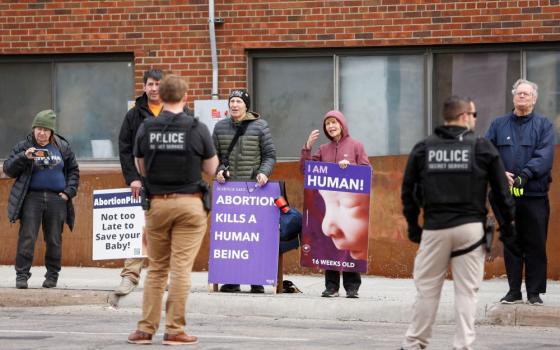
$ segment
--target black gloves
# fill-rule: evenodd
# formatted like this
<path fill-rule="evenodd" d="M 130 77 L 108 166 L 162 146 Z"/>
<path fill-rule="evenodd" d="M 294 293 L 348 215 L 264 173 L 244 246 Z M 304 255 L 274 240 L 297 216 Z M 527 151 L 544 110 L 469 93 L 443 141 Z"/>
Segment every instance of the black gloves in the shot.
<path fill-rule="evenodd" d="M 514 221 L 510 223 L 505 223 L 500 226 L 500 239 L 503 243 L 506 248 L 513 254 L 520 257 L 522 256 L 522 250 L 519 243 L 517 239 L 517 235 L 515 226 Z"/>
<path fill-rule="evenodd" d="M 422 232 L 422 228 L 416 224 L 409 224 L 408 227 L 408 236 L 409 240 L 415 243 L 420 243 L 421 239 Z"/>
<path fill-rule="evenodd" d="M 519 197 L 523 196 L 524 192 L 524 188 L 527 183 L 528 178 L 527 177 L 524 173 L 521 173 L 521 174 L 515 177 L 513 185 L 510 189 L 511 192 L 514 197 Z"/>

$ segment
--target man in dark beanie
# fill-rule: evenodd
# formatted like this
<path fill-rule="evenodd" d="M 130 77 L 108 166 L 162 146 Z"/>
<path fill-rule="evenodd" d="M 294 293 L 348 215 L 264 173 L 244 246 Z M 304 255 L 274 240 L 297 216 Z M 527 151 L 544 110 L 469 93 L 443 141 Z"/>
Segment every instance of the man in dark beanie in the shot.
<path fill-rule="evenodd" d="M 248 93 L 244 90 L 235 90 L 231 91 L 228 101 L 228 102 L 231 101 L 232 98 L 237 97 L 241 99 L 242 99 L 245 104 L 247 110 L 251 109 L 250 108 L 250 97 Z"/>
<path fill-rule="evenodd" d="M 230 117 L 219 121 L 216 125 L 213 132 L 213 139 L 220 163 L 215 179 L 220 183 L 224 183 L 226 179 L 237 180 L 256 180 L 259 186 L 264 186 L 268 182 L 268 178 L 271 174 L 276 160 L 276 151 L 267 122 L 257 113 L 249 111 L 250 105 L 250 95 L 244 90 L 233 90 L 230 94 L 228 103 Z M 225 284 L 220 288 L 220 292 L 240 292 L 240 284 Z M 251 293 L 264 293 L 264 287 L 259 285 L 251 285 Z M 240 135 L 233 146 L 232 142 L 236 134 Z"/>

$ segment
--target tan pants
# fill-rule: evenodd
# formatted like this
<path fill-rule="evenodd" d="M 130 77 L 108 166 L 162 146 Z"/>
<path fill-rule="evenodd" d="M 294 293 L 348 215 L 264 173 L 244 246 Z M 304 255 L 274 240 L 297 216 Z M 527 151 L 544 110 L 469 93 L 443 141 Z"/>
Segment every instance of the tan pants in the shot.
<path fill-rule="evenodd" d="M 174 197 L 165 199 L 152 199 L 150 210 L 146 212 L 146 230 L 148 245 L 149 268 L 144 287 L 143 302 L 143 318 L 138 323 L 138 330 L 154 335 L 158 329 L 161 315 L 163 294 L 168 280 L 168 276 L 170 272 L 168 295 L 166 303 L 166 320 L 165 333 L 172 334 L 177 334 L 184 331 L 187 296 L 191 285 L 191 271 L 203 239 L 207 224 L 207 217 L 200 198 L 194 197 Z"/>
<path fill-rule="evenodd" d="M 124 266 L 121 272 L 121 277 L 125 277 L 131 280 L 134 284 L 138 284 L 140 279 L 140 274 L 143 267 L 144 262 L 144 258 L 129 258 L 124 261 Z"/>
<path fill-rule="evenodd" d="M 453 349 L 471 349 L 475 338 L 474 326 L 478 289 L 483 278 L 485 253 L 482 245 L 471 252 L 451 259 L 450 252 L 466 248 L 480 240 L 483 235 L 483 228 L 482 223 L 470 223 L 451 228 L 440 230 L 423 230 L 420 247 L 416 255 L 413 274 L 417 292 L 416 300 L 413 309 L 412 321 L 406 333 L 406 337 L 402 344 L 403 349 L 422 349 L 426 348 L 431 337 L 432 327 L 435 320 L 443 283 L 447 274 L 448 263 L 451 263 L 454 284 L 456 329 L 453 344 Z"/>

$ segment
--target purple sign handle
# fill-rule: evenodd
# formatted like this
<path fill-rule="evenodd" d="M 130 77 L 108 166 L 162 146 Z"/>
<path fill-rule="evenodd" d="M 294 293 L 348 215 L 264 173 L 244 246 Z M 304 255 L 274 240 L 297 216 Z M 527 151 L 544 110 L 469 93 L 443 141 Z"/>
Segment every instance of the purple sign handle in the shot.
<path fill-rule="evenodd" d="M 269 182 L 264 186 L 258 187 L 254 181 L 229 181 L 222 185 L 214 181 L 212 194 L 213 208 L 211 216 L 209 264 L 208 283 L 271 285 L 275 285 L 277 277 L 279 246 L 279 221 L 280 213 L 273 200 L 280 196 L 280 188 L 278 182 Z"/>

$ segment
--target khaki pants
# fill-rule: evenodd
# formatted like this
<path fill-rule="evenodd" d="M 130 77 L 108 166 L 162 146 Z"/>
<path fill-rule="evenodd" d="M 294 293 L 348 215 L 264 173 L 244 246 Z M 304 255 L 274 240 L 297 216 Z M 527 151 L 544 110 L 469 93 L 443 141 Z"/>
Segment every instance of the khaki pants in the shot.
<path fill-rule="evenodd" d="M 124 261 L 124 266 L 121 272 L 121 277 L 130 279 L 134 284 L 138 284 L 140 279 L 140 275 L 144 262 L 144 258 L 129 258 Z"/>
<path fill-rule="evenodd" d="M 422 349 L 426 348 L 431 337 L 432 327 L 435 320 L 443 283 L 447 273 L 448 264 L 451 263 L 454 284 L 456 329 L 453 344 L 453 349 L 471 349 L 475 338 L 474 326 L 478 289 L 483 278 L 485 253 L 482 245 L 471 252 L 451 259 L 450 255 L 452 251 L 466 248 L 480 240 L 483 235 L 483 228 L 482 223 L 470 223 L 451 228 L 440 230 L 423 230 L 421 244 L 416 256 L 413 275 L 417 291 L 416 300 L 413 309 L 412 321 L 406 333 L 406 337 L 401 346 L 405 349 Z"/>
<path fill-rule="evenodd" d="M 146 212 L 146 230 L 148 245 L 149 268 L 144 287 L 143 302 L 143 318 L 138 323 L 138 330 L 151 334 L 155 334 L 159 326 L 162 307 L 162 300 L 169 274 L 169 287 L 166 305 L 166 320 L 165 333 L 176 334 L 183 332 L 185 324 L 186 303 L 191 284 L 191 270 L 200 247 L 207 227 L 207 216 L 199 197 L 185 197 L 181 196 L 162 199 L 152 199 L 150 210 Z"/>

